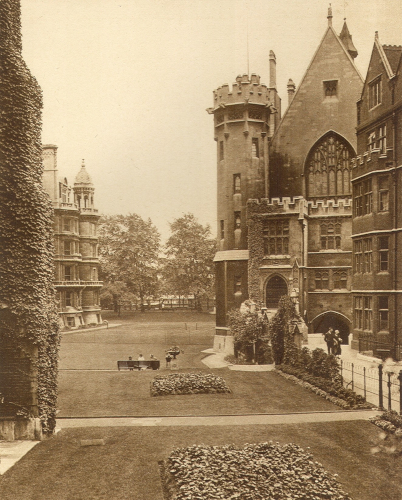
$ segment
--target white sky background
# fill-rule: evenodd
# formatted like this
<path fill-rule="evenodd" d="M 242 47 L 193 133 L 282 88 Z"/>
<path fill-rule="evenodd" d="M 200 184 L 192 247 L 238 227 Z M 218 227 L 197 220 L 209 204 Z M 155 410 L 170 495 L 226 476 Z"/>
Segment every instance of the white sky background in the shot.
<path fill-rule="evenodd" d="M 270 48 L 276 53 L 278 90 L 282 99 L 282 115 L 287 105 L 286 83 L 290 77 L 298 85 L 327 27 L 328 0 L 22 0 L 23 55 L 28 66 L 42 87 L 44 98 L 42 143 L 58 145 L 58 171 L 72 183 L 84 158 L 95 187 L 95 201 L 102 214 L 132 213 L 151 219 L 165 238 L 169 236 L 168 222 L 191 211 L 203 225 L 209 222 L 214 235 L 216 231 L 216 144 L 213 138 L 213 119 L 205 110 L 213 105 L 212 91 L 224 83 L 232 84 L 238 74 L 247 73 L 247 23 L 249 34 L 249 70 L 260 75 L 263 83 L 269 84 L 268 59 Z M 383 44 L 402 44 L 402 0 L 337 0 L 332 2 L 334 28 L 339 35 L 345 17 L 359 55 L 355 63 L 365 78 L 376 29 Z"/>

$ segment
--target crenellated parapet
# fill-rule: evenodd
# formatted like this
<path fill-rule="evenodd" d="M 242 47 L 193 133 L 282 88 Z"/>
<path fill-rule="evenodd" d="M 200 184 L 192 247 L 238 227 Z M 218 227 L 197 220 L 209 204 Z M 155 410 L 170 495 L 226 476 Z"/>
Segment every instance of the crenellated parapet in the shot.
<path fill-rule="evenodd" d="M 269 107 L 273 101 L 272 90 L 269 89 L 266 84 L 261 83 L 259 75 L 253 74 L 249 77 L 246 73 L 242 76 L 238 76 L 232 86 L 232 88 L 227 84 L 225 84 L 213 91 L 213 107 L 206 110 L 211 114 L 213 114 L 224 110 L 226 106 L 239 105 L 252 104 Z M 228 108 L 229 113 L 227 120 L 239 119 L 238 118 L 230 116 L 230 111 Z M 251 115 L 249 118 L 252 119 Z"/>
<path fill-rule="evenodd" d="M 255 199 L 248 200 L 247 204 L 247 208 L 249 216 L 267 214 L 299 214 L 299 217 L 304 217 L 308 215 L 318 216 L 323 215 L 345 215 L 350 216 L 352 213 L 352 198 L 333 199 L 309 201 L 302 197 L 284 197 L 282 198 L 276 198 L 268 199 L 264 198 L 259 200 Z"/>
<path fill-rule="evenodd" d="M 308 214 L 311 216 L 319 216 L 338 215 L 352 216 L 352 198 L 343 198 L 341 199 L 331 199 L 319 201 L 307 201 L 308 209 Z"/>
<path fill-rule="evenodd" d="M 393 148 L 387 148 L 384 152 L 380 149 L 372 149 L 371 151 L 367 151 L 363 154 L 356 157 L 351 160 L 352 169 L 353 173 L 353 179 L 368 172 L 372 170 L 385 169 L 390 167 L 390 162 L 393 162 Z"/>
<path fill-rule="evenodd" d="M 271 198 L 273 199 L 263 198 L 259 200 L 253 199 L 248 200 L 247 204 L 247 208 L 249 215 L 258 214 L 279 213 L 298 214 L 302 216 L 307 215 L 307 201 L 302 197 L 284 197 L 282 198 Z"/>

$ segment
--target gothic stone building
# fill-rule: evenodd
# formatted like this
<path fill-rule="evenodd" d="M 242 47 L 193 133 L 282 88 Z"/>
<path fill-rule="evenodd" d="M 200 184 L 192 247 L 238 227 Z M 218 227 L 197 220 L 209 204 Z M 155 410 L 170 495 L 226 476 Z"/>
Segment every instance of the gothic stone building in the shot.
<path fill-rule="evenodd" d="M 297 90 L 291 79 L 288 84 L 288 107 L 281 118 L 281 104 L 276 87 L 276 62 L 274 52 L 270 53 L 270 86 L 262 85 L 257 75 L 238 77 L 231 90 L 227 84 L 214 91 L 214 106 L 207 111 L 214 116 L 214 126 L 218 160 L 218 251 L 215 258 L 217 283 L 217 307 L 216 332 L 219 344 L 224 347 L 228 331 L 227 312 L 248 298 L 261 302 L 273 314 L 281 296 L 287 294 L 297 299 L 309 332 L 323 332 L 330 326 L 340 330 L 344 343 L 352 331 L 353 308 L 351 300 L 352 280 L 352 160 L 356 154 L 356 105 L 363 88 L 363 80 L 354 63 L 357 53 L 345 21 L 340 36 L 335 32 L 329 11 L 328 26 Z"/>
<path fill-rule="evenodd" d="M 99 267 L 97 226 L 99 218 L 98 211 L 94 206 L 94 187 L 83 162 L 81 169 L 75 179 L 73 187 L 69 186 L 67 178 L 59 178 L 57 167 L 57 145 L 43 145 L 44 178 L 44 186 L 53 203 L 54 211 L 55 267 L 55 282 L 61 328 L 72 329 L 88 325 L 102 324 L 99 293 L 103 283 L 98 280 L 98 271 Z"/>

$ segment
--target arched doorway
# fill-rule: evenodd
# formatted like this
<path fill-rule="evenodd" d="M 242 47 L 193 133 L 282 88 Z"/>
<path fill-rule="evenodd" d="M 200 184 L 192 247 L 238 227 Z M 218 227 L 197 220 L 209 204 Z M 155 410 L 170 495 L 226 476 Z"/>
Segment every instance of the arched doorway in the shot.
<path fill-rule="evenodd" d="M 313 325 L 313 333 L 326 333 L 331 326 L 335 330 L 339 330 L 340 335 L 342 340 L 342 344 L 348 344 L 348 338 L 350 331 L 350 323 L 347 318 L 342 315 L 338 313 L 332 312 L 327 312 L 315 318 L 312 323 Z"/>
<path fill-rule="evenodd" d="M 279 300 L 283 295 L 288 295 L 288 287 L 285 279 L 278 275 L 269 279 L 266 286 L 266 307 L 269 309 L 277 309 Z"/>

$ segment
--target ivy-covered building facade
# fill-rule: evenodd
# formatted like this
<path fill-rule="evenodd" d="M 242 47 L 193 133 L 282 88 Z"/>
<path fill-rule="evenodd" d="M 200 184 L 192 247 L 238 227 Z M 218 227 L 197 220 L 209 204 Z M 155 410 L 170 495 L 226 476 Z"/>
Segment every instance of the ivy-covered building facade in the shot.
<path fill-rule="evenodd" d="M 44 145 L 42 149 L 44 172 L 43 178 L 44 186 L 52 201 L 54 212 L 55 281 L 56 297 L 61 328 L 68 329 L 75 329 L 85 326 L 94 326 L 102 323 L 100 303 L 100 290 L 103 283 L 98 279 L 99 267 L 97 225 L 100 217 L 94 203 L 94 186 L 83 161 L 81 168 L 75 178 L 73 186 L 69 186 L 67 178 L 59 177 L 57 165 L 57 145 Z"/>
<path fill-rule="evenodd" d="M 298 87 L 290 79 L 288 85 L 288 102 L 286 110 L 281 117 L 281 103 L 276 86 L 276 61 L 274 53 L 270 53 L 270 86 L 264 86 L 256 75 L 238 77 L 231 90 L 226 84 L 214 91 L 214 106 L 207 111 L 213 115 L 218 161 L 218 251 L 216 257 L 217 298 L 216 345 L 228 346 L 222 339 L 228 334 L 227 313 L 248 298 L 262 304 L 271 315 L 275 312 L 280 297 L 287 294 L 296 301 L 308 333 L 324 333 L 330 326 L 339 330 L 345 344 L 353 330 L 352 279 L 352 161 L 356 154 L 357 102 L 361 96 L 364 81 L 355 65 L 356 51 L 346 21 L 338 35 L 332 25 L 332 13 L 329 9 L 327 29 Z"/>

